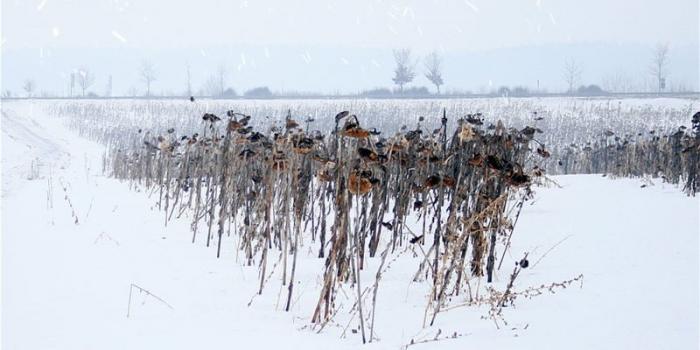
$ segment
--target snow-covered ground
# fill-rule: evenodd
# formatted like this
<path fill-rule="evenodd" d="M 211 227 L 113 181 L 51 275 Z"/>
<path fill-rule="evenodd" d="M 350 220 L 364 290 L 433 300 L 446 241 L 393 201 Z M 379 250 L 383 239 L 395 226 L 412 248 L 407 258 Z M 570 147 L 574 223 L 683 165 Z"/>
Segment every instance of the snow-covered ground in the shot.
<path fill-rule="evenodd" d="M 308 327 L 319 284 L 319 261 L 310 253 L 300 260 L 296 299 L 289 314 L 283 311 L 278 281 L 272 281 L 262 295 L 254 298 L 259 269 L 242 265 L 231 243 L 218 260 L 213 250 L 191 243 L 190 222 L 184 218 L 163 225 L 163 216 L 154 205 L 154 199 L 102 174 L 102 147 L 65 129 L 59 120 L 48 118 L 29 102 L 2 103 L 2 349 L 169 349 L 222 348 L 349 349 L 359 347 L 362 338 L 351 330 L 355 323 L 341 317 L 319 334 Z M 386 272 L 378 296 L 377 335 L 380 340 L 365 347 L 375 349 L 396 349 L 411 342 L 457 333 L 462 336 L 409 348 L 574 349 L 689 349 L 698 348 L 699 206 L 697 198 L 686 197 L 678 188 L 657 182 L 642 189 L 640 180 L 602 178 L 598 175 L 554 177 L 561 187 L 538 188 L 535 200 L 527 204 L 516 229 L 512 257 L 506 256 L 507 264 L 520 258 L 522 252 L 529 251 L 532 264 L 518 280 L 517 289 L 566 280 L 583 273 L 583 283 L 529 300 L 519 298 L 514 309 L 504 311 L 508 324 L 497 329 L 491 321 L 481 319 L 486 308 L 459 308 L 439 315 L 435 326 L 422 329 L 426 287 L 410 282 L 416 263 L 403 264 L 404 260 L 418 259 L 406 253 Z M 131 283 L 148 290 L 171 306 L 135 289 L 129 301 Z M 507 279 L 511 269 L 506 263 L 498 275 L 499 283 Z"/>

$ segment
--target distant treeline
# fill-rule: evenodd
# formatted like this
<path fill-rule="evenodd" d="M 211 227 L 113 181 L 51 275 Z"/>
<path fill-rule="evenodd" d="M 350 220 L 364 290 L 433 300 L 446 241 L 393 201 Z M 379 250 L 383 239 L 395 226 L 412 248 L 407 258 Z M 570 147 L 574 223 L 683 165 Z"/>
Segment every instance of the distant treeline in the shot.
<path fill-rule="evenodd" d="M 188 95 L 181 94 L 144 96 L 140 95 L 102 96 L 92 92 L 83 96 L 57 96 L 50 94 L 43 94 L 31 97 L 21 96 L 6 93 L 2 94 L 3 99 L 135 99 L 187 99 L 191 98 L 224 99 L 335 99 L 358 98 L 381 99 L 421 99 L 425 98 L 436 99 L 470 98 L 519 97 L 592 97 L 627 98 L 634 97 L 641 98 L 664 97 L 700 98 L 700 92 L 663 92 L 659 93 L 643 92 L 608 92 L 596 85 L 580 86 L 580 87 L 572 93 L 552 92 L 533 90 L 520 86 L 508 87 L 504 86 L 487 93 L 473 93 L 469 91 L 455 91 L 438 94 L 430 92 L 427 87 L 414 87 L 406 88 L 402 91 L 394 90 L 387 88 L 377 88 L 366 90 L 357 93 L 341 94 L 343 93 L 328 94 L 312 92 L 302 92 L 292 91 L 274 92 L 267 87 L 257 87 L 246 91 L 242 94 L 238 94 L 232 89 L 227 89 L 224 94 L 216 95 L 204 95 L 200 94 Z"/>

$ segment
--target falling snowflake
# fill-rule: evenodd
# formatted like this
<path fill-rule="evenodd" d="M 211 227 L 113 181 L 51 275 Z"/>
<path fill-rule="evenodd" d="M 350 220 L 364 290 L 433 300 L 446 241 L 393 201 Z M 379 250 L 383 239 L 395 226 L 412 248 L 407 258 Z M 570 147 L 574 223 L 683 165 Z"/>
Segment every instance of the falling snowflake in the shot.
<path fill-rule="evenodd" d="M 301 57 L 305 62 L 305 63 L 309 64 L 311 61 L 311 57 L 307 50 L 305 53 L 301 55 Z"/>
<path fill-rule="evenodd" d="M 118 32 L 116 30 L 112 30 L 112 34 L 115 38 L 124 43 L 128 42 L 127 41 L 127 39 Z"/>
<path fill-rule="evenodd" d="M 469 1 L 468 0 L 464 0 L 465 4 L 472 9 L 475 13 L 479 13 L 479 8 Z"/>

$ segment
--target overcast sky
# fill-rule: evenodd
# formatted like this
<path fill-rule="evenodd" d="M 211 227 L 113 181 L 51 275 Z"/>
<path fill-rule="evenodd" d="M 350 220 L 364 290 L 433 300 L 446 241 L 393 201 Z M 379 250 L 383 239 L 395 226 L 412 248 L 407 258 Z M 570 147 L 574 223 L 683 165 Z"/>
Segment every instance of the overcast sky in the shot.
<path fill-rule="evenodd" d="M 65 79 L 67 72 L 79 65 L 105 67 L 106 61 L 118 58 L 134 66 L 128 68 L 134 72 L 142 59 L 159 60 L 156 64 L 162 71 L 175 62 L 163 62 L 164 52 L 177 53 L 177 67 L 184 66 L 184 61 L 212 65 L 224 62 L 231 72 L 242 71 L 241 66 L 261 69 L 271 53 L 291 54 L 302 63 L 319 63 L 318 56 L 330 57 L 323 62 L 353 66 L 357 71 L 368 72 L 379 67 L 390 72 L 392 48 L 409 47 L 420 55 L 435 49 L 447 56 L 446 64 L 456 64 L 449 59 L 469 52 L 482 53 L 510 48 L 536 48 L 540 46 L 623 45 L 633 48 L 618 54 L 619 61 L 610 62 L 609 70 L 625 64 L 623 56 L 634 56 L 660 42 L 669 42 L 677 55 L 675 73 L 697 86 L 696 68 L 700 10 L 697 0 L 464 0 L 345 0 L 341 1 L 299 0 L 200 0 L 194 1 L 150 0 L 2 0 L 3 85 L 19 85 L 26 75 L 54 74 L 43 79 L 42 86 L 55 85 L 51 79 Z M 317 81 L 311 78 L 304 88 L 332 90 L 325 73 Z M 183 56 L 191 54 L 205 56 L 218 48 L 227 52 L 211 62 Z M 335 85 L 339 91 L 379 83 L 367 81 Z M 265 84 L 290 89 L 295 87 L 266 78 Z M 277 61 L 268 71 L 284 71 L 284 61 Z M 645 58 L 634 67 L 646 65 L 649 58 Z M 491 78 L 484 77 L 478 84 L 490 83 Z M 457 79 L 447 79 L 448 86 L 455 82 L 464 83 Z M 508 72 L 515 82 L 522 78 Z M 102 54 L 90 52 L 108 48 Z M 503 61 L 513 52 L 506 52 Z"/>
<path fill-rule="evenodd" d="M 389 47 L 408 46 L 419 48 L 484 49 L 535 44 L 595 41 L 649 43 L 670 41 L 677 45 L 698 42 L 698 0 L 462 0 L 427 0 L 401 1 L 355 0 L 351 1 L 289 0 L 264 1 L 254 0 L 208 0 L 186 1 L 160 0 L 2 0 L 2 41 L 7 48 L 30 47 L 194 47 L 228 44 L 288 45 L 311 44 L 325 46 Z"/>

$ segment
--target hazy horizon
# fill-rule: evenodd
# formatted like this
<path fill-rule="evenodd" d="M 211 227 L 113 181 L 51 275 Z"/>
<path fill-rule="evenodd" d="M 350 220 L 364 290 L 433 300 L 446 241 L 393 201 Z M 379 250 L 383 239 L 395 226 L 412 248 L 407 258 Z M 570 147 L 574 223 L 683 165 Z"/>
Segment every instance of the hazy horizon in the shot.
<path fill-rule="evenodd" d="M 225 69 L 226 85 L 241 93 L 256 86 L 267 86 L 276 91 L 314 91 L 324 93 L 350 93 L 378 87 L 392 87 L 393 62 L 392 48 L 412 48 L 417 78 L 410 85 L 432 87 L 423 74 L 422 56 L 434 50 L 443 57 L 445 89 L 478 92 L 493 90 L 501 86 L 521 86 L 558 91 L 565 88 L 562 71 L 565 60 L 574 58 L 582 68 L 580 83 L 603 85 L 611 79 L 625 80 L 636 90 L 648 89 L 652 79 L 649 70 L 654 45 L 669 42 L 668 89 L 698 90 L 698 2 L 689 0 L 635 2 L 633 7 L 623 0 L 575 2 L 537 0 L 493 2 L 481 1 L 360 1 L 348 3 L 335 1 L 200 1 L 196 4 L 160 1 L 84 0 L 2 0 L 2 89 L 21 96 L 23 81 L 30 79 L 36 82 L 36 92 L 64 95 L 68 93 L 71 73 L 84 67 L 95 74 L 95 82 L 89 90 L 101 95 L 105 93 L 108 79 L 112 77 L 112 95 L 122 95 L 145 90 L 137 74 L 142 61 L 152 62 L 158 75 L 151 89 L 156 93 L 181 93 L 186 90 L 186 65 L 190 64 L 192 90 L 197 92 L 222 65 Z"/>

